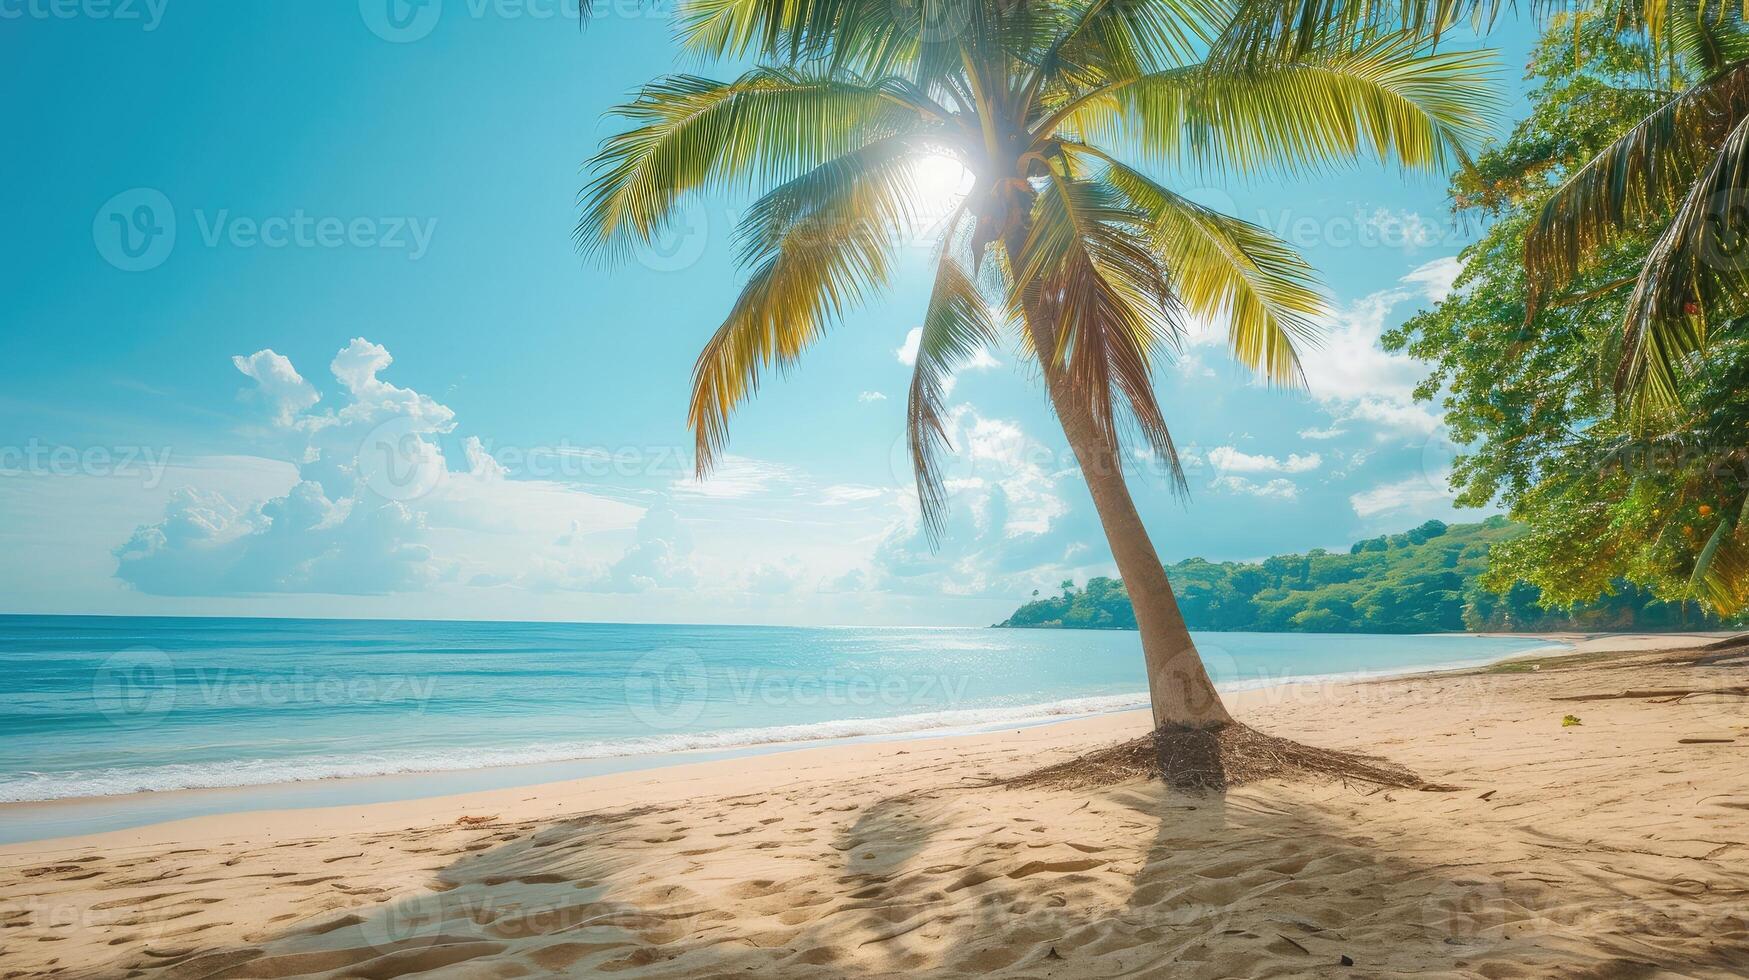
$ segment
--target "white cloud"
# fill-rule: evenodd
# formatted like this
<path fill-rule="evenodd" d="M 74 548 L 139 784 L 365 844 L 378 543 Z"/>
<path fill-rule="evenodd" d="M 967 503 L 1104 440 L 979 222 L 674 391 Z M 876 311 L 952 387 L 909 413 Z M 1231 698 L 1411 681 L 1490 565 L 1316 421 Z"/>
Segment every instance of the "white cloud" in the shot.
<path fill-rule="evenodd" d="M 914 327 L 909 330 L 903 343 L 894 352 L 899 362 L 907 366 L 914 366 L 919 355 L 922 327 Z"/>
<path fill-rule="evenodd" d="M 1437 243 L 1445 237 L 1444 227 L 1435 221 L 1431 221 L 1418 212 L 1380 207 L 1370 213 L 1359 215 L 1361 229 L 1375 241 L 1387 247 L 1411 249 L 1424 248 Z"/>
<path fill-rule="evenodd" d="M 1210 485 L 1215 490 L 1266 498 L 1293 500 L 1298 497 L 1298 487 L 1293 482 L 1283 478 L 1275 478 L 1263 483 L 1257 483 L 1245 477 L 1228 475 L 1216 478 Z"/>
<path fill-rule="evenodd" d="M 161 522 L 141 527 L 117 550 L 118 576 L 139 590 L 156 595 L 223 595 L 289 592 L 317 592 L 337 594 L 376 594 L 421 588 L 434 578 L 430 548 L 420 541 L 424 530 L 418 515 L 398 502 L 328 499 L 320 485 L 303 480 L 287 494 L 245 511 L 220 494 L 187 487 L 176 490 Z"/>
<path fill-rule="evenodd" d="M 341 389 L 337 407 L 325 406 L 287 360 L 268 349 L 232 361 L 270 410 L 278 446 L 294 463 L 298 477 L 289 492 L 262 500 L 234 499 L 209 487 L 184 486 L 171 495 L 158 521 L 137 526 L 116 552 L 116 576 L 142 593 L 161 595 L 248 595 L 272 593 L 380 594 L 421 590 L 458 572 L 462 565 L 494 557 L 515 571 L 527 560 L 528 545 L 501 540 L 532 533 L 549 542 L 557 529 L 575 521 L 578 528 L 629 527 L 638 509 L 547 481 L 514 480 L 476 437 L 463 441 L 466 470 L 451 473 L 437 438 L 454 430 L 454 412 L 429 397 L 378 377 L 393 361 L 385 348 L 358 337 L 336 355 L 330 367 Z M 472 577 L 503 578 L 508 569 L 481 569 Z M 453 557 L 438 556 L 433 544 L 440 539 L 451 544 Z"/>
<path fill-rule="evenodd" d="M 800 563 L 791 558 L 781 562 L 761 562 L 749 570 L 746 576 L 746 590 L 751 593 L 767 595 L 777 595 L 794 591 L 803 574 Z"/>
<path fill-rule="evenodd" d="M 432 399 L 409 388 L 402 388 L 381 380 L 376 376 L 393 362 L 393 358 L 385 348 L 362 338 L 355 338 L 335 356 L 330 365 L 330 370 L 351 396 L 353 401 L 337 413 L 339 420 L 350 422 L 372 422 L 391 418 L 408 420 L 413 431 L 440 433 L 454 428 L 454 412 Z"/>
<path fill-rule="evenodd" d="M 1371 450 L 1365 449 L 1360 449 L 1345 453 L 1339 449 L 1334 453 L 1340 465 L 1332 469 L 1329 474 L 1331 479 L 1342 479 L 1359 470 L 1366 464 L 1373 454 Z"/>
<path fill-rule="evenodd" d="M 792 492 L 800 474 L 795 469 L 786 465 L 732 454 L 724 454 L 717 462 L 708 476 L 701 480 L 689 475 L 675 479 L 669 490 L 676 495 L 717 498 L 748 498 L 762 495 L 781 489 Z"/>
<path fill-rule="evenodd" d="M 673 508 L 663 503 L 650 508 L 638 523 L 633 546 L 611 565 L 597 586 L 604 591 L 640 592 L 656 588 L 686 587 L 696 584 L 698 576 L 688 560 L 693 543 Z"/>
<path fill-rule="evenodd" d="M 294 416 L 319 402 L 320 394 L 295 369 L 289 359 L 269 349 L 264 349 L 246 357 L 236 355 L 231 359 L 238 370 L 256 382 L 255 393 L 272 407 L 273 421 L 279 425 L 289 425 Z"/>
<path fill-rule="evenodd" d="M 1449 296 L 1463 265 L 1455 256 L 1427 261 L 1400 278 L 1398 285 L 1368 295 L 1333 310 L 1321 323 L 1320 343 L 1302 346 L 1300 353 L 1309 393 L 1336 422 L 1328 428 L 1302 430 L 1303 438 L 1333 438 L 1345 432 L 1342 422 L 1362 422 L 1387 433 L 1422 436 L 1438 425 L 1437 417 L 1413 397 L 1415 387 L 1427 376 L 1424 365 L 1409 355 L 1385 351 L 1379 341 L 1385 331 L 1408 316 L 1400 308 L 1406 303 L 1433 304 Z M 1187 333 L 1188 349 L 1181 359 L 1180 369 L 1191 375 L 1202 370 L 1199 349 L 1225 343 L 1225 329 L 1211 321 L 1193 323 Z"/>
<path fill-rule="evenodd" d="M 1420 289 L 1422 297 L 1434 303 L 1443 302 L 1453 291 L 1455 281 L 1463 270 L 1463 261 L 1454 255 L 1433 260 L 1418 267 L 1403 277 L 1401 281 Z"/>
<path fill-rule="evenodd" d="M 1450 510 L 1454 496 L 1448 487 L 1448 474 L 1435 474 L 1431 476 L 1416 475 L 1351 495 L 1350 502 L 1356 514 L 1363 519 L 1381 515 L 1398 515 L 1431 516 L 1430 511 L 1442 513 Z"/>
<path fill-rule="evenodd" d="M 1408 434 L 1429 435 L 1442 426 L 1442 419 L 1431 411 L 1425 403 L 1378 398 L 1363 398 L 1349 407 L 1346 418 L 1350 420 L 1370 422 L 1385 428 Z"/>
<path fill-rule="evenodd" d="M 1072 561 L 1089 535 L 1098 536 L 1100 530 L 1090 511 L 1073 512 L 1064 495 L 1077 472 L 1063 455 L 1034 440 L 1015 421 L 983 416 L 967 404 L 954 405 L 947 414 L 948 441 L 960 451 L 941 458 L 947 501 L 939 547 L 932 547 L 923 527 L 917 499 L 911 492 L 893 495 L 902 516 L 883 533 L 875 546 L 869 573 L 860 580 L 873 588 L 910 595 L 953 596 L 1013 595 L 1054 584 L 1067 575 L 1084 575 L 1085 563 L 1101 556 Z"/>
<path fill-rule="evenodd" d="M 986 347 L 980 347 L 970 358 L 956 367 L 956 371 L 981 370 L 989 370 L 1000 366 L 1001 362 L 996 359 Z"/>
<path fill-rule="evenodd" d="M 1414 389 L 1426 377 L 1426 368 L 1410 355 L 1385 351 L 1379 341 L 1386 328 L 1404 319 L 1397 309 L 1406 302 L 1435 303 L 1448 296 L 1462 263 L 1450 256 L 1425 263 L 1401 278 L 1399 286 L 1375 292 L 1335 312 L 1326 324 L 1321 344 L 1301 352 L 1309 391 L 1339 422 L 1364 422 L 1383 430 L 1413 436 L 1425 435 L 1439 426 L 1439 418 L 1413 397 Z"/>
<path fill-rule="evenodd" d="M 464 441 L 464 452 L 470 474 L 485 479 L 498 479 L 507 475 L 507 471 L 484 447 L 480 439 L 475 436 L 469 436 Z"/>
<path fill-rule="evenodd" d="M 886 495 L 889 491 L 879 487 L 844 484 L 826 486 L 820 492 L 821 502 L 829 504 L 839 504 L 876 499 Z"/>
<path fill-rule="evenodd" d="M 868 390 L 864 390 L 858 396 L 858 401 L 862 403 L 869 403 L 883 401 L 887 401 L 887 396 L 883 392 Z"/>
<path fill-rule="evenodd" d="M 1208 462 L 1219 472 L 1262 473 L 1267 472 L 1300 473 L 1316 470 L 1322 465 L 1322 457 L 1317 453 L 1301 454 L 1290 454 L 1285 461 L 1273 456 L 1248 454 L 1229 446 L 1221 446 L 1209 451 L 1207 455 Z"/>

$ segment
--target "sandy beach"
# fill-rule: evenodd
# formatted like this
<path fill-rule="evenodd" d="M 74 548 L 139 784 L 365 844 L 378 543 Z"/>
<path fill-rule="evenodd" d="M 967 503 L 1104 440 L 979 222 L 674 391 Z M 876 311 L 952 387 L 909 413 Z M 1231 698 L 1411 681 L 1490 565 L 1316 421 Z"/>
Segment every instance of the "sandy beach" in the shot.
<path fill-rule="evenodd" d="M 629 976 L 1355 976 L 1592 977 L 1740 976 L 1749 971 L 1749 696 L 1749 658 L 1693 652 L 1717 637 L 1690 635 L 1587 639 L 1569 654 L 1462 672 L 1266 688 L 1234 696 L 1236 715 L 1261 730 L 1319 746 L 1380 756 L 1438 785 L 1437 791 L 1392 790 L 1357 782 L 1267 779 L 1219 793 L 1174 791 L 1149 781 L 1073 791 L 1005 788 L 999 780 L 1146 732 L 1140 711 L 973 736 L 831 746 L 509 790 L 368 806 L 216 816 L 0 849 L 0 975 L 83 977 L 512 977 L 605 972 Z"/>

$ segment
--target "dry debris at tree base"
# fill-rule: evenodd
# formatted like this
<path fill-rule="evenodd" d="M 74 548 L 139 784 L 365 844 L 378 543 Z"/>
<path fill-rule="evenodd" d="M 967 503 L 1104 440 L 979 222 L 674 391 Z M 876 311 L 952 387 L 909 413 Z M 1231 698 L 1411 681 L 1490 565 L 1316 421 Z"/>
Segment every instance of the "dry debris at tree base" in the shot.
<path fill-rule="evenodd" d="M 1178 788 L 1219 790 L 1265 779 L 1319 779 L 1360 782 L 1386 787 L 1438 791 L 1455 788 L 1428 783 L 1409 770 L 1379 758 L 1313 747 L 1266 734 L 1237 722 L 1216 729 L 1162 728 L 1148 735 L 1020 775 L 1002 784 L 1014 788 L 1083 789 L 1157 777 Z"/>

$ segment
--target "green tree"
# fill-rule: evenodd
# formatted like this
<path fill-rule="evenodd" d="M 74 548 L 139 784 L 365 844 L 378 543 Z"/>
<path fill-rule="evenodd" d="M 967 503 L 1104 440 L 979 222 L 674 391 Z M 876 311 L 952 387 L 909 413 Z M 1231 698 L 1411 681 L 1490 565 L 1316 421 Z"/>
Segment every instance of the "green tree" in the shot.
<path fill-rule="evenodd" d="M 682 46 L 703 59 L 759 58 L 762 65 L 726 82 L 686 74 L 656 80 L 617 113 L 631 128 L 606 140 L 595 160 L 577 236 L 585 251 L 620 250 L 662 232 L 686 193 L 751 187 L 763 191 L 737 231 L 748 285 L 697 361 L 690 414 L 702 474 L 724 447 L 729 416 L 772 368 L 785 369 L 849 307 L 885 286 L 917 200 L 913 165 L 925 155 L 951 155 L 976 176 L 973 190 L 947 224 L 908 401 L 909 440 L 926 527 L 939 533 L 946 496 L 936 457 L 947 445 L 943 405 L 952 369 L 1010 327 L 1039 367 L 1049 399 L 1087 484 L 1140 626 L 1156 724 L 1206 726 L 1230 720 L 1198 657 L 1168 580 L 1123 480 L 1124 436 L 1133 432 L 1176 471 L 1176 451 L 1152 385 L 1156 354 L 1179 338 L 1181 311 L 1223 322 L 1235 358 L 1278 383 L 1296 383 L 1301 372 L 1295 344 L 1310 336 L 1321 304 L 1311 271 L 1292 248 L 1259 227 L 1200 207 L 1124 159 L 1233 174 L 1314 170 L 1371 156 L 1433 170 L 1464 159 L 1485 130 L 1491 99 L 1483 54 L 1432 49 L 1419 35 L 1365 32 L 1305 46 L 1293 59 L 1204 60 L 1245 7 L 1216 0 L 968 0 L 909 4 L 850 0 L 682 0 L 677 16 Z"/>
<path fill-rule="evenodd" d="M 1544 604 L 1565 605 L 1594 600 L 1634 584 L 1666 602 L 1701 596 L 1715 609 L 1733 616 L 1749 598 L 1749 557 L 1737 524 L 1745 504 L 1745 447 L 1749 445 L 1749 412 L 1739 394 L 1749 367 L 1741 339 L 1715 339 L 1705 356 L 1674 377 L 1681 410 L 1653 425 L 1629 410 L 1612 379 L 1622 358 L 1623 325 L 1648 264 L 1669 230 L 1668 218 L 1637 208 L 1615 211 L 1621 222 L 1588 238 L 1584 260 L 1565 270 L 1567 293 L 1530 303 L 1537 277 L 1526 272 L 1525 241 L 1538 242 L 1550 217 L 1596 188 L 1600 168 L 1616 167 L 1626 189 L 1636 188 L 1632 146 L 1651 153 L 1651 131 L 1675 122 L 1671 90 L 1695 90 L 1707 67 L 1606 18 L 1584 18 L 1577 28 L 1559 18 L 1541 40 L 1528 67 L 1534 109 L 1507 140 L 1484 153 L 1452 182 L 1456 210 L 1493 221 L 1484 237 L 1464 253 L 1465 268 L 1450 299 L 1385 336 L 1386 346 L 1422 357 L 1434 368 L 1418 395 L 1442 399 L 1454 440 L 1466 447 L 1452 473 L 1460 504 L 1479 506 L 1501 499 L 1529 532 L 1494 549 L 1486 585 L 1520 598 L 1519 582 L 1529 583 Z M 1515 601 L 1501 608 L 1515 621 L 1529 616 Z"/>
<path fill-rule="evenodd" d="M 1559 294 L 1584 268 L 1610 257 L 1616 244 L 1654 233 L 1630 281 L 1633 287 L 1623 307 L 1617 382 L 1631 408 L 1669 409 L 1681 403 L 1681 377 L 1692 372 L 1690 357 L 1707 345 L 1711 325 L 1728 325 L 1749 311 L 1749 38 L 1740 6 L 1678 0 L 1646 6 L 1632 28 L 1651 53 L 1645 60 L 1643 92 L 1655 100 L 1649 110 L 1569 173 L 1536 212 L 1525 242 L 1525 259 L 1532 303 Z M 1622 22 L 1598 17 L 1613 31 Z"/>
<path fill-rule="evenodd" d="M 1449 525 L 1434 520 L 1407 532 L 1358 542 L 1348 553 L 1281 556 L 1256 564 L 1188 559 L 1166 567 L 1188 625 L 1197 630 L 1396 633 L 1447 632 L 1467 630 L 1656 629 L 1718 625 L 1720 619 L 1659 598 L 1654 592 L 1619 579 L 1608 583 L 1607 594 L 1592 601 L 1548 609 L 1539 587 L 1519 580 L 1491 589 L 1482 583 L 1489 574 L 1491 554 L 1512 547 L 1526 536 L 1525 529 L 1498 517 L 1476 524 Z M 1130 600 L 1120 581 L 1096 577 L 1083 589 L 1024 603 L 1002 626 L 1017 627 L 1136 628 Z M 1309 582 L 1302 582 L 1296 571 L 1273 576 L 1264 569 L 1270 565 L 1285 569 L 1316 568 Z"/>

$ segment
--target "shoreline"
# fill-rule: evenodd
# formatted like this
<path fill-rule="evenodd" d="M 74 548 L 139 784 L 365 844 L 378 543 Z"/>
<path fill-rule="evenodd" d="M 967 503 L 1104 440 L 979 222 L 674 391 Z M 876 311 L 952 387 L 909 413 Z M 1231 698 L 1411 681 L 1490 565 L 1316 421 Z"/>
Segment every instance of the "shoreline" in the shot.
<path fill-rule="evenodd" d="M 1137 692 L 1134 706 L 884 733 L 741 744 L 715 749 L 686 749 L 456 769 L 323 777 L 264 784 L 189 788 L 0 803 L 0 855 L 14 848 L 122 834 L 210 818 L 443 802 L 625 777 L 655 777 L 687 767 L 719 767 L 735 761 L 899 743 L 949 741 L 1117 718 L 1145 725 L 1146 692 Z M 1296 689 L 1363 686 L 1395 680 L 1456 674 L 1526 658 L 1575 656 L 1602 651 L 1630 651 L 1675 648 L 1734 635 L 1728 632 L 1604 634 L 1471 634 L 1520 639 L 1550 639 L 1549 645 L 1473 661 L 1424 665 L 1398 670 L 1302 675 L 1217 685 L 1229 700 L 1241 704 L 1276 703 Z M 1053 702 L 1029 707 L 1044 708 L 1071 702 Z"/>
<path fill-rule="evenodd" d="M 206 816 L 417 801 L 499 790 L 538 787 L 623 773 L 666 770 L 674 767 L 840 746 L 970 736 L 1122 714 L 1147 707 L 1146 690 L 1002 708 L 951 709 L 931 713 L 847 720 L 825 724 L 870 728 L 947 715 L 980 715 L 982 719 L 837 735 L 791 738 L 769 737 L 783 728 L 742 729 L 686 736 L 704 744 L 670 749 L 607 751 L 526 762 L 507 762 L 457 768 L 419 769 L 89 795 L 0 801 L 0 847 L 117 831 Z M 1714 634 L 1531 634 L 1493 633 L 1485 634 L 1405 634 L 1409 636 L 1462 635 L 1550 642 L 1546 645 L 1502 655 L 1398 668 L 1256 678 L 1216 684 L 1226 698 L 1282 687 L 1357 683 L 1473 669 L 1512 659 L 1574 649 L 1576 644 L 1615 638 L 1657 643 L 1666 636 L 1695 637 Z"/>
<path fill-rule="evenodd" d="M 933 631 L 865 631 L 872 649 L 896 648 L 900 660 L 888 663 L 842 643 L 822 666 L 785 666 L 784 655 L 730 653 L 721 661 L 667 664 L 659 681 L 642 659 L 630 661 L 643 635 L 575 641 L 606 652 L 606 664 L 554 656 L 543 644 L 573 642 L 539 635 L 504 640 L 532 669 L 511 673 L 503 688 L 527 699 L 527 710 L 493 710 L 500 682 L 412 646 L 357 663 L 338 638 L 298 635 L 289 666 L 252 666 L 237 657 L 257 640 L 225 636 L 184 651 L 167 638 L 173 653 L 136 666 L 87 658 L 74 669 L 96 669 L 89 703 L 76 681 L 66 692 L 69 730 L 65 745 L 44 728 L 6 754 L 0 805 L 420 775 L 465 785 L 463 774 L 524 767 L 528 783 L 652 764 L 675 752 L 737 752 L 838 738 L 979 730 L 990 725 L 1029 724 L 1146 704 L 1145 683 L 1133 638 L 1116 644 L 1059 635 L 1043 644 L 979 628 Z M 1222 691 L 1293 682 L 1358 678 L 1464 666 L 1561 642 L 1565 634 L 1512 636 L 1224 633 L 1199 635 L 1198 643 Z M 453 637 L 465 649 L 489 649 L 495 635 Z M 156 639 L 145 625 L 110 638 L 145 643 Z M 546 669 L 584 683 L 531 684 Z M 1090 654 L 1086 665 L 1056 661 L 1065 650 Z M 679 650 L 700 640 L 688 635 L 658 639 Z M 931 640 L 935 632 L 975 634 L 969 641 Z M 147 699 L 134 677 L 141 669 L 155 686 Z M 1010 650 L 1019 660 L 1014 672 L 1002 667 Z M 385 710 L 346 711 L 353 701 Z M 309 711 L 267 711 L 278 702 Z M 321 724 L 329 714 L 338 715 L 338 728 Z M 820 669 L 844 659 L 846 671 Z M 223 724 L 234 710 L 238 728 Z"/>
<path fill-rule="evenodd" d="M 1749 650 L 1749 638 L 1707 650 L 1718 634 L 1597 637 L 1476 667 L 1378 679 L 1286 684 L 1236 693 L 1227 700 L 1240 722 L 1306 745 L 1376 757 L 1419 776 L 1420 790 L 1322 778 L 1266 778 L 1218 792 L 1182 792 L 1145 777 L 1076 787 L 1016 785 L 1010 779 L 1146 733 L 1146 709 L 973 734 L 834 744 L 426 799 L 203 816 L 93 835 L 0 846 L 0 945 L 15 976 L 517 976 L 622 972 L 634 977 L 1021 977 L 1318 975 L 1351 964 L 1361 974 L 1487 978 L 1549 976 L 1738 976 L 1749 955 L 1749 918 L 1732 896 L 1749 894 Z"/>

